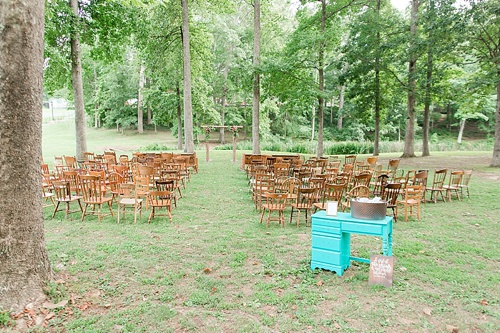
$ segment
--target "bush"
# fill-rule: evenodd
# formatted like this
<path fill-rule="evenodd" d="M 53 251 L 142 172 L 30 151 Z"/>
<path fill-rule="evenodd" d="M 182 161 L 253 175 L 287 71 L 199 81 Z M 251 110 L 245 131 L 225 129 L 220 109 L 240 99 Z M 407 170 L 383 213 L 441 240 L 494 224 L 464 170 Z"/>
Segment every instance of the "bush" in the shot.
<path fill-rule="evenodd" d="M 140 148 L 142 149 L 139 150 L 150 151 L 158 151 L 171 150 L 173 149 L 169 149 L 166 145 L 159 144 L 157 143 L 152 143 Z"/>
<path fill-rule="evenodd" d="M 358 142 L 349 141 L 345 142 L 341 142 L 335 143 L 325 149 L 325 155 L 338 155 L 359 154 L 368 154 L 373 153 L 373 143 L 369 142 Z"/>

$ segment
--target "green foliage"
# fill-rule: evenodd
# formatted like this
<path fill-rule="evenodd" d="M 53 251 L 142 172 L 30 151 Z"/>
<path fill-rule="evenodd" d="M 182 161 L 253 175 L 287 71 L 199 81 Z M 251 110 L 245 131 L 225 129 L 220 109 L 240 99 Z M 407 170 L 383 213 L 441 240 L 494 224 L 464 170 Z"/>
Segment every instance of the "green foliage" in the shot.
<path fill-rule="evenodd" d="M 5 327 L 12 326 L 14 325 L 14 321 L 11 318 L 9 312 L 0 312 L 0 327 Z"/>
<path fill-rule="evenodd" d="M 157 143 L 153 143 L 146 145 L 139 150 L 150 151 L 169 151 L 173 150 L 166 145 Z"/>
<path fill-rule="evenodd" d="M 341 143 L 336 143 L 329 145 L 325 148 L 325 155 L 337 155 L 360 154 L 368 154 L 373 153 L 373 144 L 370 142 L 339 142 Z"/>

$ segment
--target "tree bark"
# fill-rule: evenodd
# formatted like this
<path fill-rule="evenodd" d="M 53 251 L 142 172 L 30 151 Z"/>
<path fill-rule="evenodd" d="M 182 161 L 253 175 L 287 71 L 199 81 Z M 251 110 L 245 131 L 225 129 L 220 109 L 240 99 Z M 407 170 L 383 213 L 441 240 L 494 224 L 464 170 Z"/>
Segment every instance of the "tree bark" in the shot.
<path fill-rule="evenodd" d="M 254 72 L 253 77 L 253 90 L 252 113 L 252 150 L 253 154 L 261 154 L 260 147 L 259 127 L 260 107 L 260 75 L 259 71 L 260 61 L 261 32 L 260 13 L 260 0 L 254 0 L 254 34 L 253 57 L 253 68 Z"/>
<path fill-rule="evenodd" d="M 138 133 L 142 134 L 144 132 L 143 119 L 143 92 L 145 81 L 145 66 L 141 63 L 140 69 L 139 80 L 138 99 L 137 103 L 138 113 L 137 112 L 138 118 L 138 126 L 137 124 Z"/>
<path fill-rule="evenodd" d="M 178 141 L 177 148 L 178 150 L 182 150 L 183 146 L 182 124 L 181 99 L 180 88 L 180 84 L 178 81 L 176 89 L 177 101 L 177 129 Z"/>
<path fill-rule="evenodd" d="M 463 132 L 465 127 L 466 119 L 464 118 L 460 120 L 460 125 L 459 132 L 457 140 L 458 145 L 459 144 L 461 144 L 463 135 Z"/>
<path fill-rule="evenodd" d="M 97 63 L 93 62 L 93 75 L 94 101 L 94 125 L 95 129 L 100 127 L 99 117 L 99 113 L 98 108 L 99 110 L 98 95 L 98 78 L 97 73 L 96 64 Z"/>
<path fill-rule="evenodd" d="M 187 153 L 194 153 L 193 120 L 191 86 L 191 71 L 190 48 L 189 21 L 188 0 L 181 0 L 182 10 L 182 31 L 183 53 L 183 63 L 184 85 L 184 129 L 185 147 L 184 151 Z"/>
<path fill-rule="evenodd" d="M 317 156 L 318 158 L 323 156 L 324 148 L 324 144 L 323 140 L 324 136 L 324 99 L 323 95 L 324 91 L 324 61 L 325 43 L 324 38 L 320 44 L 320 48 L 318 54 L 318 85 L 319 90 L 318 99 L 318 135 Z M 326 0 L 321 0 L 321 33 L 323 37 L 325 32 L 326 16 Z"/>
<path fill-rule="evenodd" d="M 431 90 L 432 86 L 431 83 L 433 72 L 433 34 L 432 29 L 429 29 L 428 41 L 430 41 L 427 46 L 427 57 L 426 82 L 424 106 L 423 132 L 422 135 L 422 156 L 430 156 L 429 141 L 430 119 Z M 429 1 L 430 21 L 432 22 L 434 19 L 434 15 L 435 9 L 433 0 Z"/>
<path fill-rule="evenodd" d="M 380 123 L 380 103 L 381 105 L 380 96 L 380 60 L 379 56 L 380 48 L 380 32 L 381 31 L 377 30 L 376 37 L 376 47 L 375 70 L 375 129 L 374 144 L 374 148 L 373 155 L 378 157 L 379 153 L 379 145 Z M 381 1 L 377 0 L 377 16 L 380 16 L 380 11 Z"/>
<path fill-rule="evenodd" d="M 339 113 L 337 121 L 337 128 L 338 130 L 342 130 L 343 126 L 343 118 L 342 111 L 344 107 L 344 92 L 346 87 L 347 86 L 343 85 L 339 88 L 339 104 L 338 113 Z"/>
<path fill-rule="evenodd" d="M 228 90 L 227 85 L 229 70 L 229 64 L 230 63 L 226 62 L 224 72 L 224 79 L 222 95 L 221 101 L 222 107 L 220 113 L 221 126 L 224 126 L 225 126 L 225 108 L 227 101 L 227 92 Z M 225 143 L 225 129 L 226 128 L 222 127 L 220 129 L 220 143 L 223 144 Z"/>
<path fill-rule="evenodd" d="M 497 95 L 497 99 L 495 117 L 495 137 L 494 144 L 492 161 L 490 165 L 492 167 L 500 167 L 500 80 L 499 80 L 496 87 Z M 500 64 L 497 64 L 497 78 L 500 78 Z"/>
<path fill-rule="evenodd" d="M 0 5 L 0 171 L 2 181 L 0 185 L 0 272 L 0 310 L 21 311 L 27 303 L 44 298 L 43 287 L 45 282 L 52 277 L 44 237 L 40 163 L 42 162 L 42 89 L 43 67 L 44 0 L 1 0 Z"/>
<path fill-rule="evenodd" d="M 404 151 L 402 157 L 406 158 L 411 157 L 415 157 L 414 148 L 415 130 L 414 126 L 415 120 L 416 85 L 416 68 L 417 63 L 416 40 L 417 34 L 418 12 L 419 0 L 412 0 L 411 7 L 410 43 L 409 47 L 410 51 L 409 69 L 408 76 L 408 92 L 407 105 L 408 113 L 406 125 L 406 130 L 404 147 Z"/>
<path fill-rule="evenodd" d="M 80 36 L 78 32 L 78 27 L 76 27 L 76 31 L 72 37 L 70 42 L 71 46 L 72 79 L 72 84 L 74 95 L 75 119 L 76 149 L 76 157 L 78 161 L 83 161 L 84 159 L 83 153 L 87 151 L 86 138 L 86 125 L 84 103 L 82 71 L 80 41 Z M 70 0 L 70 6 L 76 19 L 79 20 L 79 11 L 78 0 Z"/>

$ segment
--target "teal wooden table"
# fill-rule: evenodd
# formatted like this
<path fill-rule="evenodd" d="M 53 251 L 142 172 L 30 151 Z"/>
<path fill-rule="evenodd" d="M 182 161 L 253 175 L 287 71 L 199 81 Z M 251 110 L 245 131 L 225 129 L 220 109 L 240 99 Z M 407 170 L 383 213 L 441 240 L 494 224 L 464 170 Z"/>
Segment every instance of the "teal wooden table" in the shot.
<path fill-rule="evenodd" d="M 353 218 L 350 213 L 339 212 L 336 216 L 327 216 L 325 211 L 320 211 L 312 215 L 312 252 L 311 269 L 320 268 L 331 270 L 342 276 L 344 271 L 350 266 L 350 261 L 354 260 L 362 262 L 369 263 L 369 259 L 354 257 L 350 255 L 350 237 L 351 233 L 365 235 L 377 236 L 382 238 L 382 253 L 387 256 L 392 256 L 392 240 L 393 218 L 388 216 L 383 220 L 365 220 Z"/>

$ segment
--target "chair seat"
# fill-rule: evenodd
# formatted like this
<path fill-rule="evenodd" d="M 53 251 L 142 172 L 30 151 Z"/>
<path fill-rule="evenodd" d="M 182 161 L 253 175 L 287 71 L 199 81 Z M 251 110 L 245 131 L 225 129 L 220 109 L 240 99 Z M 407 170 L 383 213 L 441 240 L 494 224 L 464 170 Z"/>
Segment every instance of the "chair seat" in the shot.
<path fill-rule="evenodd" d="M 137 200 L 133 198 L 122 198 L 119 200 L 119 204 L 128 205 L 134 205 L 136 203 L 140 204 L 141 202 L 142 204 L 143 199 L 137 199 Z"/>

